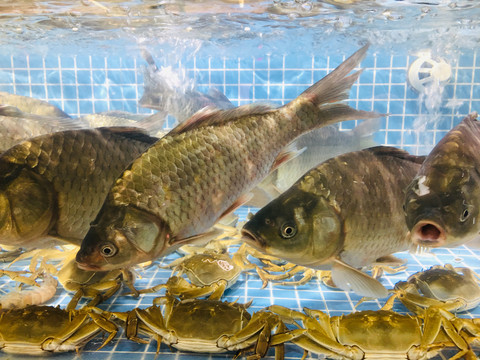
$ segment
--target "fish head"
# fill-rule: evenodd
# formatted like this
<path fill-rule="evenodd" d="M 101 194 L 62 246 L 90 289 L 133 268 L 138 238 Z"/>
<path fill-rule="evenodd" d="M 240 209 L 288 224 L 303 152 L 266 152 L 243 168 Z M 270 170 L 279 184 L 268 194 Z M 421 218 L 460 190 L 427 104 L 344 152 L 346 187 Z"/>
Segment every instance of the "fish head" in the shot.
<path fill-rule="evenodd" d="M 36 246 L 35 241 L 43 237 L 47 236 L 54 224 L 54 220 L 57 212 L 56 208 L 55 195 L 52 184 L 44 177 L 28 168 L 2 161 L 0 164 L 0 172 L 2 176 L 0 179 L 0 243 L 7 245 L 11 245 L 28 248 Z"/>
<path fill-rule="evenodd" d="M 480 178 L 477 173 L 467 169 L 453 168 L 444 168 L 440 169 L 433 169 L 426 175 L 418 174 L 406 190 L 404 207 L 407 226 L 410 232 L 411 239 L 414 244 L 427 247 L 454 247 L 467 242 L 477 237 L 480 231 L 478 215 L 479 215 Z"/>
<path fill-rule="evenodd" d="M 337 254 L 343 243 L 341 239 L 342 227 L 338 215 L 323 197 L 295 188 L 291 188 L 261 209 L 245 224 L 242 230 L 243 240 L 250 245 L 267 254 L 301 265 L 314 267 L 320 265 Z"/>
<path fill-rule="evenodd" d="M 76 256 L 78 267 L 84 270 L 95 271 L 106 271 L 130 266 L 155 259 L 164 249 L 169 236 L 166 227 L 159 223 L 156 217 L 146 211 L 130 206 L 113 206 L 106 204 L 102 209 L 86 235 Z"/>

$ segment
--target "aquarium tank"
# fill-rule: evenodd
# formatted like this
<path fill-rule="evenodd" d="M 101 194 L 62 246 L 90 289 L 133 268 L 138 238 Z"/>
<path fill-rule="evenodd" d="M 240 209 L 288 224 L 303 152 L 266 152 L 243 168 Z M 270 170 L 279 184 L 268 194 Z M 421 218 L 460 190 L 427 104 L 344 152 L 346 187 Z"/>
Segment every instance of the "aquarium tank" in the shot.
<path fill-rule="evenodd" d="M 326 76 L 362 47 L 367 46 L 365 57 L 353 65 L 353 71 L 361 71 L 343 102 L 356 110 L 378 113 L 376 119 L 351 118 L 333 125 L 305 145 L 299 143 L 282 158 L 284 172 L 291 175 L 294 169 L 287 164 L 307 153 L 319 156 L 317 164 L 338 155 L 374 146 L 388 146 L 407 151 L 411 156 L 426 156 L 462 120 L 480 110 L 480 3 L 472 0 L 364 0 L 192 0 L 127 0 L 33 1 L 0 2 L 0 104 L 1 138 L 16 138 L 2 148 L 0 197 L 0 225 L 13 228 L 17 225 L 6 218 L 16 215 L 14 195 L 30 205 L 28 185 L 5 195 L 8 182 L 18 173 L 2 161 L 13 161 L 8 149 L 33 137 L 61 131 L 122 126 L 125 132 L 134 131 L 138 139 L 148 135 L 160 138 L 184 122 L 191 126 L 220 109 L 231 115 L 238 106 L 251 116 L 249 104 L 256 103 L 254 114 L 273 112 L 297 98 L 310 86 Z M 179 320 L 192 328 L 178 349 L 166 342 L 166 333 L 153 334 L 151 318 L 136 309 L 146 309 L 168 293 L 180 297 L 196 293 L 202 300 L 214 293 L 223 302 L 242 304 L 252 302 L 247 311 L 253 315 L 275 304 L 301 313 L 306 308 L 318 310 L 331 317 L 382 308 L 389 297 L 375 298 L 337 288 L 327 272 L 333 268 L 300 266 L 262 255 L 261 248 L 253 249 L 238 262 L 243 265 L 235 276 L 220 275 L 215 286 L 203 283 L 173 287 L 188 275 L 214 272 L 198 265 L 221 260 L 197 260 L 195 271 L 187 267 L 182 257 L 201 252 L 233 255 L 245 249 L 241 227 L 269 201 L 258 202 L 251 188 L 237 202 L 224 205 L 233 212 L 218 225 L 210 251 L 199 247 L 207 241 L 169 252 L 126 270 L 90 278 L 79 273 L 69 274 L 81 241 L 64 246 L 60 235 L 44 235 L 54 239 L 29 246 L 1 240 L 6 232 L 0 231 L 0 302 L 4 308 L 0 314 L 0 353 L 10 349 L 9 359 L 23 358 L 22 351 L 43 357 L 49 351 L 43 338 L 30 348 L 27 328 L 40 328 L 59 343 L 72 340 L 69 330 L 50 329 L 53 322 L 61 328 L 59 314 L 27 320 L 19 313 L 7 321 L 7 303 L 19 308 L 34 303 L 65 309 L 76 292 L 80 299 L 76 309 L 95 304 L 93 312 L 107 323 L 118 327 L 118 334 L 99 350 L 108 336 L 94 333 L 79 340 L 67 351 L 54 355 L 59 359 L 119 359 L 137 357 L 144 359 L 231 359 L 237 353 L 246 358 L 269 328 L 262 321 L 238 348 L 219 347 L 217 352 L 203 351 L 199 341 L 213 319 L 221 336 L 239 335 L 233 320 L 212 305 L 209 318 L 197 319 L 191 312 Z M 463 290 L 460 299 L 477 291 L 472 302 L 478 302 L 480 292 L 474 272 L 480 272 L 480 251 L 474 236 L 454 246 L 412 246 L 392 255 L 396 257 L 359 269 L 380 282 L 388 291 L 417 272 L 451 263 L 453 271 L 469 277 L 474 290 Z M 409 352 L 394 340 L 388 344 L 389 333 L 375 328 L 370 334 L 360 323 L 347 327 L 342 338 L 327 321 L 322 335 L 339 346 L 334 349 L 309 333 L 298 333 L 284 344 L 285 359 L 304 359 L 319 359 L 340 356 L 346 345 L 355 345 L 358 338 L 379 338 L 390 351 Z M 475 306 L 464 312 L 447 307 L 446 322 L 480 317 L 480 309 Z M 419 322 L 426 321 L 425 310 L 394 300 L 391 310 L 418 317 Z M 181 338 L 179 324 L 173 321 L 176 305 L 164 312 L 161 327 Z M 459 351 L 451 338 L 442 342 L 444 350 L 428 353 L 438 359 L 449 358 Z M 457 322 L 453 331 L 467 339 L 470 354 L 480 354 L 472 338 L 480 335 L 459 331 Z M 70 179 L 58 173 L 51 184 L 82 182 L 82 171 Z M 40 112 L 45 103 L 29 103 L 35 99 L 50 103 L 57 112 Z M 124 164 L 125 169 L 155 142 L 156 138 Z M 432 189 L 423 186 L 421 177 L 416 193 L 424 196 Z M 307 322 L 290 323 L 281 332 L 300 328 Z M 272 360 L 280 347 L 272 347 L 263 356 Z M 93 196 L 85 186 L 77 203 Z M 128 310 L 137 320 L 124 329 Z M 211 183 L 221 184 L 222 174 L 211 174 Z M 101 247 L 105 256 L 115 255 L 116 249 Z M 471 168 L 478 173 L 479 160 L 469 159 Z M 42 159 L 58 150 L 39 150 Z M 413 338 L 420 344 L 426 325 Z M 52 216 L 61 216 L 62 207 L 55 205 Z M 285 236 L 295 236 L 296 229 L 286 227 Z M 221 259 L 222 271 L 235 267 Z M 392 329 L 402 332 L 415 332 L 407 326 Z M 126 337 L 138 330 L 139 342 Z M 477 192 L 466 193 L 465 205 Z M 377 312 L 369 320 L 381 323 Z M 259 142 L 257 151 L 270 151 Z M 465 217 L 472 216 L 474 207 L 469 207 Z M 380 209 L 371 207 L 372 219 Z M 406 207 L 394 211 L 402 217 Z M 223 293 L 216 286 L 228 285 Z M 98 326 L 98 333 L 111 328 Z M 142 293 L 138 296 L 132 293 L 133 287 Z M 377 196 L 391 196 L 372 191 Z M 248 175 L 237 173 L 239 179 Z"/>

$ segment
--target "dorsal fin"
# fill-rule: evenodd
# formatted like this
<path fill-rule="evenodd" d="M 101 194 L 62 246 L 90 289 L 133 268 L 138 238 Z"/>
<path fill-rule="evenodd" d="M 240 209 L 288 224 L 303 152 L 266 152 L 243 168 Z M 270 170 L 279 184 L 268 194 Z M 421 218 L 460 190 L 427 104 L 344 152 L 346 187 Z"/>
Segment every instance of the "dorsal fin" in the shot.
<path fill-rule="evenodd" d="M 263 114 L 273 109 L 273 106 L 269 104 L 251 104 L 245 105 L 233 109 L 223 110 L 216 108 L 212 106 L 208 106 L 200 110 L 185 121 L 170 131 L 169 135 L 176 135 L 192 129 L 219 124 L 224 124 L 228 122 L 244 116 L 251 115 Z"/>
<path fill-rule="evenodd" d="M 387 146 L 375 146 L 377 147 L 372 147 L 364 150 L 370 152 L 378 156 L 390 156 L 420 164 L 424 162 L 426 156 L 420 156 L 412 155 L 406 151 L 398 148 Z"/>

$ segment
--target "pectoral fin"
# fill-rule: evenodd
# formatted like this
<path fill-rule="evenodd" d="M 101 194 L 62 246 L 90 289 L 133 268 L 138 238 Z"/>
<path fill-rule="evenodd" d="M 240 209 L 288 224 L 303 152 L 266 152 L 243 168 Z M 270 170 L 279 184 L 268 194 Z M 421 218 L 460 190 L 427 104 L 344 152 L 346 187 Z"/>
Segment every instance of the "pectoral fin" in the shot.
<path fill-rule="evenodd" d="M 388 296 L 388 291 L 379 281 L 364 273 L 359 270 L 354 268 L 338 259 L 335 258 L 332 270 L 332 279 L 336 286 L 346 291 L 352 290 L 357 294 L 362 296 L 376 298 L 383 298 Z"/>
<path fill-rule="evenodd" d="M 306 147 L 300 148 L 302 149 L 297 149 L 296 145 L 293 143 L 288 146 L 279 153 L 276 158 L 274 162 L 270 171 L 271 172 L 272 172 L 278 168 L 292 159 L 297 157 L 301 155 L 306 149 Z"/>
<path fill-rule="evenodd" d="M 217 221 L 217 222 L 228 216 L 228 215 L 232 213 L 237 209 L 252 199 L 253 195 L 252 193 L 247 193 L 243 194 L 222 213 Z"/>

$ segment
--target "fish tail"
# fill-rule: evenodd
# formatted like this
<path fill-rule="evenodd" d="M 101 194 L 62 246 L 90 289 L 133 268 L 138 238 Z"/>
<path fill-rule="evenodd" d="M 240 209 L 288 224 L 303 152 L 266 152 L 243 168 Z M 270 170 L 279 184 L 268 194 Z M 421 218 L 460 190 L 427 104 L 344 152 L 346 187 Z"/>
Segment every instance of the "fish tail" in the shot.
<path fill-rule="evenodd" d="M 143 59 L 149 64 L 144 69 L 144 92 L 139 101 L 139 105 L 142 107 L 158 110 L 163 114 L 167 115 L 166 102 L 162 98 L 162 94 L 171 90 L 163 77 L 159 75 L 159 71 L 160 71 L 155 62 L 152 55 L 146 50 L 144 48 L 141 52 Z"/>
<path fill-rule="evenodd" d="M 325 77 L 307 89 L 294 100 L 283 107 L 284 111 L 290 115 L 295 115 L 299 120 L 298 128 L 303 131 L 307 131 L 319 127 L 347 120 L 376 118 L 382 115 L 378 113 L 353 109 L 347 104 L 340 102 L 347 99 L 351 88 L 362 72 L 362 69 L 350 75 L 348 75 L 360 62 L 365 56 L 369 45 L 365 45 L 351 56 Z"/>

